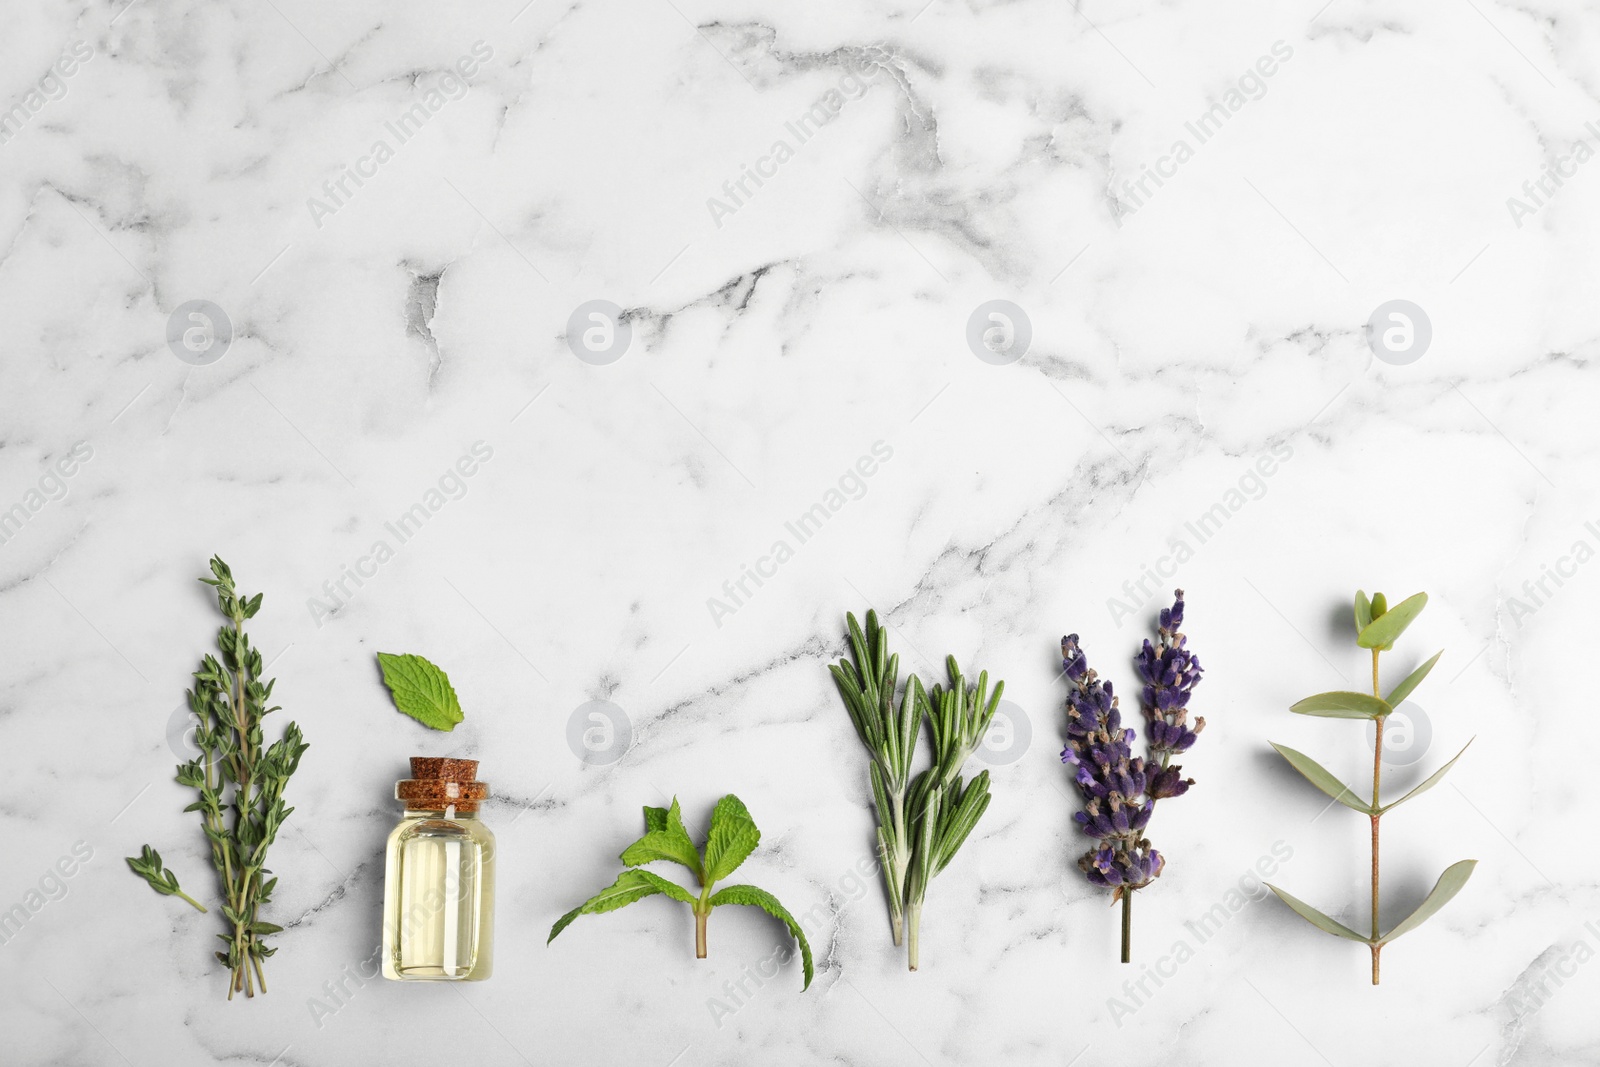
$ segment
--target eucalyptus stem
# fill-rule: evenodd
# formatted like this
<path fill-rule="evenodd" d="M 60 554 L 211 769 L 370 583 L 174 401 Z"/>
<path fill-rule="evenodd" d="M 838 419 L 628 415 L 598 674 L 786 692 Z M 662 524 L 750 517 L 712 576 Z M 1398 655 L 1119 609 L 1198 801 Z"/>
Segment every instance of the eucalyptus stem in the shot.
<path fill-rule="evenodd" d="M 1380 792 L 1383 745 L 1386 714 L 1375 717 L 1375 728 L 1371 832 L 1371 931 L 1372 985 L 1379 985 L 1380 923 Z M 1380 648 L 1371 649 L 1372 659 L 1373 696 L 1382 699 L 1379 681 L 1379 666 Z"/>

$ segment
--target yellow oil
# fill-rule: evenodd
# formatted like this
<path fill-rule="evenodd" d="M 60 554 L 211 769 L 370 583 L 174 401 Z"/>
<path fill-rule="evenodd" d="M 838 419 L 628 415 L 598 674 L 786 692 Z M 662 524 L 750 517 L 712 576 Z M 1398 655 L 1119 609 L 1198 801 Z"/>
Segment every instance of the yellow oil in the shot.
<path fill-rule="evenodd" d="M 383 975 L 396 980 L 478 981 L 489 977 L 493 967 L 494 835 L 475 815 L 449 810 L 441 812 L 409 811 L 387 841 L 383 927 Z"/>

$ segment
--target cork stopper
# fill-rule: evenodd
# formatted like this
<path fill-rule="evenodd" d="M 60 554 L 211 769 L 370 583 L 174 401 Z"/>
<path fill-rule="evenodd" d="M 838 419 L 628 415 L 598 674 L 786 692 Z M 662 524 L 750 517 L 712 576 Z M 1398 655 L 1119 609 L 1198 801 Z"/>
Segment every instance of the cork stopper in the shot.
<path fill-rule="evenodd" d="M 460 813 L 474 813 L 489 794 L 488 784 L 476 781 L 478 760 L 435 757 L 412 757 L 410 761 L 412 778 L 396 782 L 395 798 L 404 802 L 407 810 L 441 811 L 451 808 Z"/>

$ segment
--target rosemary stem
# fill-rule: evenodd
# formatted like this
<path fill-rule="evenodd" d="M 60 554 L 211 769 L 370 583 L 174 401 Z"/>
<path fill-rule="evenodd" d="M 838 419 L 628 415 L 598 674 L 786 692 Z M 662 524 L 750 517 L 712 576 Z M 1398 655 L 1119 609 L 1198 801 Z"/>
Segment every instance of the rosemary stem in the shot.
<path fill-rule="evenodd" d="M 1373 784 L 1371 826 L 1371 896 L 1372 984 L 1379 985 L 1379 946 L 1377 942 L 1380 935 L 1380 853 L 1379 849 L 1380 829 L 1380 792 L 1385 716 L 1379 715 L 1375 721 Z M 1379 649 L 1373 648 L 1372 653 L 1372 671 L 1374 696 L 1381 698 L 1379 682 Z"/>
<path fill-rule="evenodd" d="M 907 938 L 908 970 L 917 972 L 919 965 L 919 939 L 921 903 L 917 902 L 909 905 L 907 909 Z"/>

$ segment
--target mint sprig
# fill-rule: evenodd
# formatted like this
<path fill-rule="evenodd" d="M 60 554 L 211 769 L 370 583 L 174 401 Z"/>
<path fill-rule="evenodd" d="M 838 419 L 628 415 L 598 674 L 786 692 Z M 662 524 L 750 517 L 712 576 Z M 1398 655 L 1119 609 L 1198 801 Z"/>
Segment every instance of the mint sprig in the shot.
<path fill-rule="evenodd" d="M 713 892 L 715 883 L 733 873 L 760 843 L 760 832 L 742 801 L 730 793 L 716 804 L 703 851 L 695 846 L 683 822 L 679 802 L 674 797 L 669 808 L 644 807 L 646 834 L 623 851 L 620 858 L 626 866 L 614 883 L 560 918 L 552 927 L 547 944 L 581 915 L 610 912 L 657 894 L 690 905 L 696 919 L 696 958 L 707 958 L 707 920 L 713 908 L 728 904 L 758 907 L 782 922 L 801 947 L 805 989 L 815 976 L 812 952 L 800 925 L 773 895 L 752 885 L 737 884 Z M 670 860 L 691 869 L 700 885 L 700 895 L 639 866 L 660 860 Z"/>
<path fill-rule="evenodd" d="M 395 654 L 379 652 L 377 656 L 382 670 L 384 681 L 398 710 L 432 729 L 449 732 L 464 718 L 457 696 L 445 672 L 421 656 L 410 654 Z"/>

